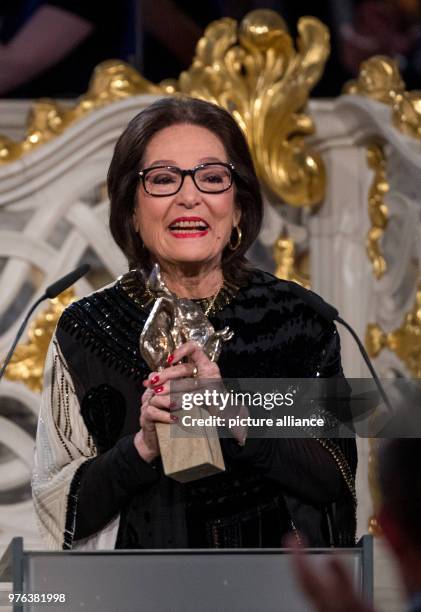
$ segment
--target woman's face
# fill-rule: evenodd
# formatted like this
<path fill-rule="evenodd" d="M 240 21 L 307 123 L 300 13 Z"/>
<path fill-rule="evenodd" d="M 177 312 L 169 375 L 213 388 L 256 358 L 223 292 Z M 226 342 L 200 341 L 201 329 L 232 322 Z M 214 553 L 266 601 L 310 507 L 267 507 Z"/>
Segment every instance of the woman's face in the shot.
<path fill-rule="evenodd" d="M 159 197 L 147 194 L 140 179 L 137 194 L 137 200 L 133 220 L 135 229 L 146 247 L 160 265 L 182 265 L 187 263 L 210 264 L 220 262 L 223 249 L 229 241 L 232 229 L 239 222 L 240 212 L 236 207 L 234 185 L 222 193 L 203 193 L 197 189 L 191 176 L 186 175 L 180 190 L 174 195 Z M 176 166 L 182 170 L 190 169 L 207 162 L 229 162 L 223 144 L 214 133 L 203 127 L 187 124 L 179 124 L 162 129 L 149 142 L 144 155 L 143 168 L 149 168 L 155 166 Z"/>

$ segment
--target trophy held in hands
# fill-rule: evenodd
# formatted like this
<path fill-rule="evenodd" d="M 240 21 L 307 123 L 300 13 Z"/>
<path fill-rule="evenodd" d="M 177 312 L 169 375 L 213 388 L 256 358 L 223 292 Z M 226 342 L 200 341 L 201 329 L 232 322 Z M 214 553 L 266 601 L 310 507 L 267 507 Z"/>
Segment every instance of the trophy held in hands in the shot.
<path fill-rule="evenodd" d="M 199 305 L 188 299 L 178 298 L 168 290 L 160 274 L 159 267 L 156 263 L 146 284 L 148 292 L 157 297 L 140 337 L 140 353 L 152 371 L 162 370 L 167 364 L 168 356 L 182 344 L 188 341 L 194 341 L 201 347 L 210 360 L 216 362 L 220 354 L 223 342 L 232 338 L 233 332 L 227 327 L 217 333 Z M 156 427 L 164 470 L 165 474 L 181 482 L 186 482 L 224 471 L 225 467 L 218 435 L 215 426 L 200 426 L 200 433 L 195 426 L 195 435 L 191 437 L 191 427 L 187 432 L 180 422 L 169 425 L 156 422 Z M 192 419 L 206 417 L 201 407 L 197 406 L 188 411 Z"/>

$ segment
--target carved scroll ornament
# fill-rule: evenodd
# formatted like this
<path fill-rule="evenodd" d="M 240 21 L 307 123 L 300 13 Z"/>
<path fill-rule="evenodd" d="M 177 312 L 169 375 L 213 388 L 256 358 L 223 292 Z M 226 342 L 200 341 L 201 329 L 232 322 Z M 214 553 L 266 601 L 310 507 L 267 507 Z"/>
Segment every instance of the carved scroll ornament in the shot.
<path fill-rule="evenodd" d="M 344 92 L 350 94 L 362 95 L 391 106 L 392 112 L 392 121 L 396 128 L 406 135 L 416 138 L 421 138 L 421 91 L 417 90 L 411 91 L 406 91 L 404 82 L 401 77 L 396 61 L 386 56 L 379 55 L 362 62 L 357 79 L 346 84 Z"/>
<path fill-rule="evenodd" d="M 296 50 L 283 18 L 273 10 L 261 9 L 250 12 L 239 25 L 234 19 L 224 18 L 211 23 L 198 43 L 192 65 L 175 80 L 166 80 L 157 85 L 148 81 L 132 67 L 120 61 L 110 60 L 99 65 L 95 70 L 87 93 L 71 109 L 51 100 L 40 100 L 34 106 L 29 116 L 26 136 L 22 142 L 15 142 L 5 137 L 0 137 L 0 163 L 11 162 L 62 133 L 71 124 L 88 113 L 108 104 L 129 96 L 146 93 L 159 95 L 180 93 L 204 99 L 226 108 L 235 118 L 245 134 L 251 149 L 259 176 L 269 189 L 289 205 L 313 207 L 322 201 L 325 188 L 325 172 L 321 157 L 308 146 L 304 138 L 314 132 L 313 120 L 303 111 L 310 92 L 321 76 L 330 50 L 328 29 L 314 17 L 302 17 L 298 23 L 298 38 Z"/>

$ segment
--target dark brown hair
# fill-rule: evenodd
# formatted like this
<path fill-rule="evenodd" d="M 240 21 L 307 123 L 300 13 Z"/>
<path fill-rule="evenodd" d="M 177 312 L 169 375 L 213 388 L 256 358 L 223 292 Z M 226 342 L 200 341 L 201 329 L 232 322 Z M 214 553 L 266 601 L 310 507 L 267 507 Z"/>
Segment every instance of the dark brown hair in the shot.
<path fill-rule="evenodd" d="M 132 218 L 136 202 L 136 193 L 139 181 L 138 173 L 142 167 L 142 160 L 148 143 L 157 132 L 172 125 L 181 124 L 192 124 L 207 128 L 219 138 L 224 146 L 228 160 L 235 165 L 234 179 L 236 190 L 236 204 L 242 212 L 239 226 L 242 232 L 242 240 L 238 249 L 233 251 L 226 247 L 222 255 L 222 265 L 225 278 L 232 281 L 240 281 L 247 274 L 249 267 L 245 254 L 258 235 L 261 225 L 263 213 L 263 207 L 259 184 L 245 137 L 233 117 L 225 110 L 213 104 L 201 100 L 179 96 L 160 99 L 135 116 L 117 141 L 108 173 L 108 189 L 110 200 L 110 227 L 113 238 L 127 257 L 130 269 L 136 267 L 149 272 L 153 263 L 151 256 L 144 246 L 132 223 Z M 237 241 L 234 235 L 233 242 Z"/>

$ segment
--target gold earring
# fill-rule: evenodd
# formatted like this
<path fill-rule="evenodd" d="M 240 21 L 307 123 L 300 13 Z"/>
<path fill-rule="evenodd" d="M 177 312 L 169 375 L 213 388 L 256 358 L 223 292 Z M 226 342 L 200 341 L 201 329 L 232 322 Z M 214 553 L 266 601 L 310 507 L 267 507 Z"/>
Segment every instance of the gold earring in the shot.
<path fill-rule="evenodd" d="M 229 249 L 233 251 L 237 250 L 239 247 L 241 243 L 242 239 L 242 232 L 239 226 L 237 225 L 233 227 L 233 231 L 235 228 L 237 231 L 237 240 L 235 244 L 233 245 L 231 242 L 231 237 L 228 245 Z"/>

